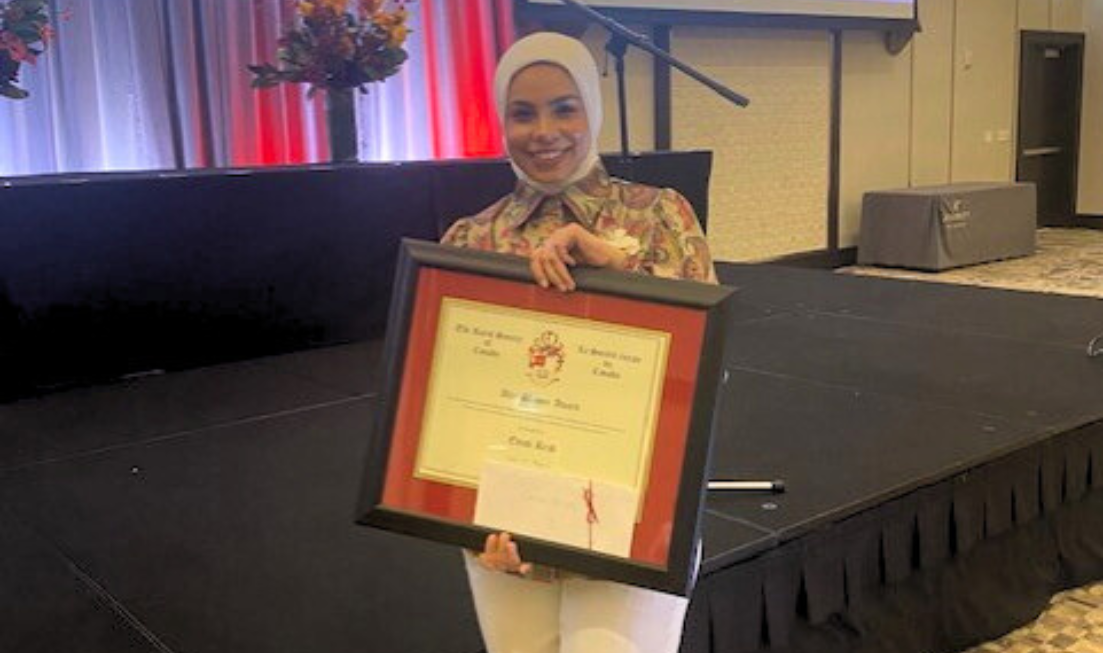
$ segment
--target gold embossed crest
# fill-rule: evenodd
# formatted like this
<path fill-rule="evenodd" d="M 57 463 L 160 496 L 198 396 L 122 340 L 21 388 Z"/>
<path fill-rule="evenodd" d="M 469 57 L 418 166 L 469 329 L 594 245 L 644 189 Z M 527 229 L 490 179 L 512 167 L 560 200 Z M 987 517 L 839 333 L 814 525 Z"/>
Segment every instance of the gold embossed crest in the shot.
<path fill-rule="evenodd" d="M 542 332 L 529 347 L 528 366 L 529 370 L 527 376 L 536 384 L 540 386 L 546 386 L 558 381 L 558 374 L 562 368 L 565 360 L 565 349 L 557 334 L 551 330 Z"/>

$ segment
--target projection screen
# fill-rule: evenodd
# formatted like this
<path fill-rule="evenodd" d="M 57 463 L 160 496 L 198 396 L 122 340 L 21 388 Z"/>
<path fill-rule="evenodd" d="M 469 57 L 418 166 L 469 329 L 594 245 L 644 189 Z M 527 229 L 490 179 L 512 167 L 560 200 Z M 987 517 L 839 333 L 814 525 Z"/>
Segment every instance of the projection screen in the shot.
<path fill-rule="evenodd" d="M 726 12 L 735 13 L 891 20 L 913 20 L 916 15 L 915 0 L 583 0 L 584 3 L 596 9 L 623 9 L 646 10 Z M 531 4 L 550 5 L 563 5 L 557 0 L 529 0 Z"/>

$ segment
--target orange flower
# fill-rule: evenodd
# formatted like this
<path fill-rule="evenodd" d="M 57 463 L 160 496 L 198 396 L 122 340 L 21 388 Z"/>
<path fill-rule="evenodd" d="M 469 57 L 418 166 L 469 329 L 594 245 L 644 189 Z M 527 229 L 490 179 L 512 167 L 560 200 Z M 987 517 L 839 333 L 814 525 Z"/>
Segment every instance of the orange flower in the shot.
<path fill-rule="evenodd" d="M 298 10 L 301 15 L 307 18 L 312 17 L 316 9 L 316 5 L 312 2 L 304 0 L 298 4 Z"/>
<path fill-rule="evenodd" d="M 401 7 L 390 13 L 379 13 L 373 17 L 373 22 L 388 33 L 388 47 L 396 48 L 401 46 L 407 38 L 410 30 L 406 24 L 408 14 L 405 8 Z"/>
<path fill-rule="evenodd" d="M 405 24 L 400 24 L 391 29 L 388 41 L 388 47 L 397 48 L 402 46 L 408 37 L 409 29 Z"/>
<path fill-rule="evenodd" d="M 320 0 L 321 4 L 326 8 L 331 10 L 336 13 L 341 14 L 345 13 L 347 6 L 348 0 Z"/>
<path fill-rule="evenodd" d="M 373 16 L 381 10 L 384 0 L 362 0 L 359 4 L 361 18 L 365 18 Z"/>
<path fill-rule="evenodd" d="M 398 26 L 404 25 L 407 18 L 407 13 L 404 7 L 400 7 L 394 11 L 389 13 L 385 12 L 380 12 L 375 14 L 372 19 L 375 24 L 384 29 L 389 31 Z"/>

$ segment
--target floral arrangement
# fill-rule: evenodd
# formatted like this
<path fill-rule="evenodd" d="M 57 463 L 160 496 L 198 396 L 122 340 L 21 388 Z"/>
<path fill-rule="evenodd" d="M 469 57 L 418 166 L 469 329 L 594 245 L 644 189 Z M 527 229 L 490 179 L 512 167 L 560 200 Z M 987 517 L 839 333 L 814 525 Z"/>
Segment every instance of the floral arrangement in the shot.
<path fill-rule="evenodd" d="M 54 35 L 53 30 L 49 24 L 47 9 L 48 0 L 10 0 L 6 3 L 0 0 L 0 96 L 12 99 L 25 99 L 30 93 L 17 86 L 21 64 L 34 64 Z"/>
<path fill-rule="evenodd" d="M 401 2 L 392 10 L 383 9 L 384 0 L 359 0 L 354 11 L 349 9 L 349 0 L 301 0 L 296 2 L 297 24 L 280 38 L 277 55 L 279 67 L 266 63 L 247 67 L 255 76 L 251 85 L 256 88 L 272 87 L 281 83 L 305 83 L 311 85 L 308 95 L 312 96 L 319 90 L 363 88 L 369 83 L 381 81 L 395 74 L 408 57 L 403 47 L 409 32 L 406 9 Z"/>

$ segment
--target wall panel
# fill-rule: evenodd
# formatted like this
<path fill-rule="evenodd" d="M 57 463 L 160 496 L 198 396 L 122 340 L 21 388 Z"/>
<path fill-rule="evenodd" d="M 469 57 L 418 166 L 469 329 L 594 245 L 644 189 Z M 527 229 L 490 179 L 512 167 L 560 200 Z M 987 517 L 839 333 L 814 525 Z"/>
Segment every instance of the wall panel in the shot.
<path fill-rule="evenodd" d="M 1052 27 L 1053 31 L 1079 32 L 1084 30 L 1084 13 L 1088 5 L 1093 4 L 1098 5 L 1100 0 L 1052 0 Z"/>
<path fill-rule="evenodd" d="M 957 3 L 954 49 L 954 98 L 953 105 L 951 179 L 956 182 L 988 180 L 1007 181 L 1013 177 L 1013 152 L 1012 131 L 1016 110 L 1014 89 L 1018 66 L 1015 58 L 1017 17 L 1015 11 L 1008 11 L 1008 0 L 967 0 Z"/>
<path fill-rule="evenodd" d="M 910 47 L 897 55 L 888 54 L 881 34 L 874 32 L 845 32 L 843 39 L 840 196 L 840 246 L 857 245 L 862 197 L 866 191 L 905 187 L 909 184 L 911 72 L 912 54 Z"/>
<path fill-rule="evenodd" d="M 1103 1 L 1093 0 L 1085 4 L 1083 18 L 1086 32 L 1085 61 L 1081 132 L 1081 144 L 1077 209 L 1079 213 L 1103 216 Z"/>
<path fill-rule="evenodd" d="M 672 75 L 674 149 L 710 149 L 714 151 L 709 238 L 716 257 L 722 260 L 752 260 L 826 248 L 830 112 L 831 36 L 823 31 L 789 31 L 702 27 L 681 27 L 673 30 L 673 53 L 750 98 L 750 107 L 739 109 L 682 74 Z"/>
<path fill-rule="evenodd" d="M 914 36 L 912 48 L 911 170 L 910 181 L 913 186 L 944 184 L 950 180 L 953 68 L 954 0 L 924 0 L 919 6 L 923 30 Z"/>
<path fill-rule="evenodd" d="M 1018 0 L 1018 23 L 1019 29 L 1026 30 L 1046 30 L 1050 28 L 1051 4 L 1052 0 Z"/>

